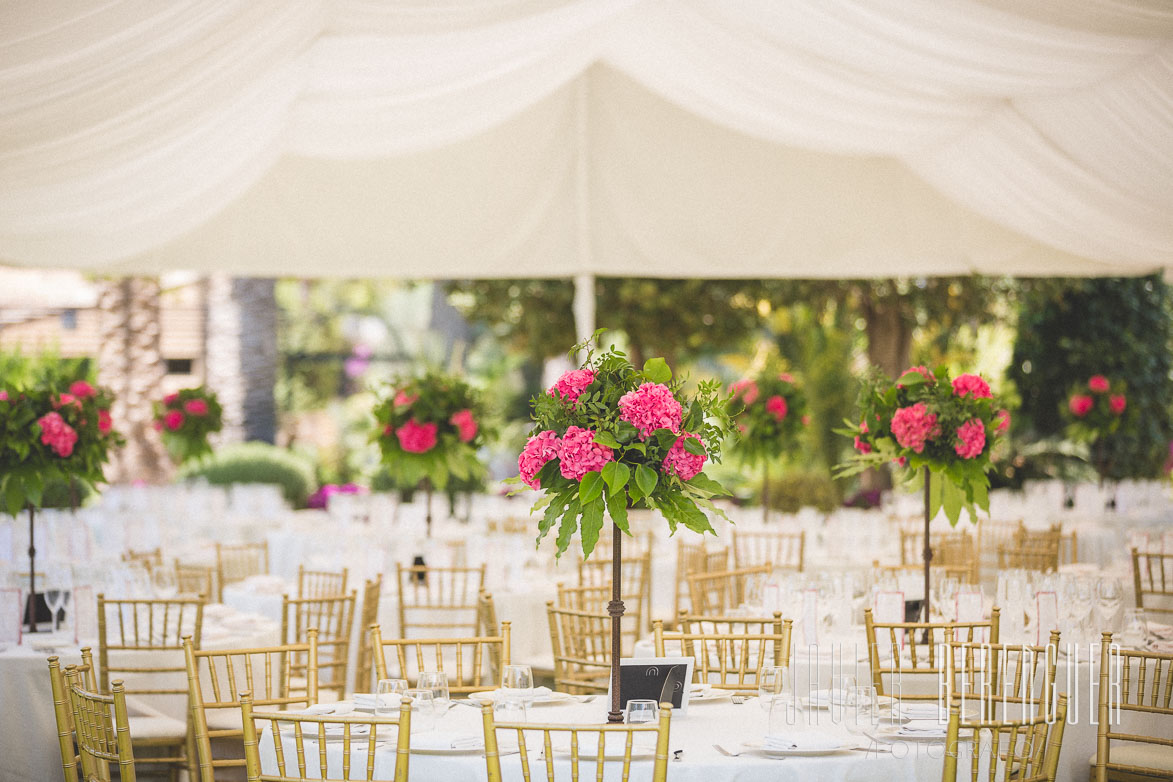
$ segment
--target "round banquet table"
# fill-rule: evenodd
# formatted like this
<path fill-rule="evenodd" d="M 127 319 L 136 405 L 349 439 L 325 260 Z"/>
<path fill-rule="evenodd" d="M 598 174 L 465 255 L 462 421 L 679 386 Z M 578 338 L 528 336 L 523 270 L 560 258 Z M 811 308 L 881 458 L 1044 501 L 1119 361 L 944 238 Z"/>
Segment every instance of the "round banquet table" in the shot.
<path fill-rule="evenodd" d="M 56 724 L 47 663 L 47 658 L 54 655 L 60 657 L 62 666 L 81 663 L 79 648 L 86 646 L 94 646 L 94 658 L 97 663 L 97 639 L 76 642 L 71 630 L 24 636 L 21 644 L 10 646 L 0 652 L 0 757 L 0 782 L 50 782 L 61 779 L 62 771 Z M 264 646 L 278 643 L 279 627 L 268 618 L 231 611 L 214 610 L 204 620 L 201 647 L 208 649 Z M 171 702 L 161 703 L 159 698 L 152 699 L 146 710 L 157 710 L 176 719 L 186 720 L 186 699 L 181 696 L 165 696 Z M 136 708 L 133 697 L 128 697 L 128 708 L 132 714 L 143 712 Z M 178 663 L 168 660 L 164 665 L 183 664 L 182 652 L 176 652 Z M 179 674 L 181 680 L 176 686 L 185 686 L 185 676 Z"/>

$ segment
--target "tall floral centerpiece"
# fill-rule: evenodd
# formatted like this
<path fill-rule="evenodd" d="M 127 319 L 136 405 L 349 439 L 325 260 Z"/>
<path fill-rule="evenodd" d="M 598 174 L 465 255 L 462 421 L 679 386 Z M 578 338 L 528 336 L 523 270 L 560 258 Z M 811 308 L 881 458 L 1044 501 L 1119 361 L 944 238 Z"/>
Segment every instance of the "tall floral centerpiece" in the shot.
<path fill-rule="evenodd" d="M 538 542 L 554 530 L 558 557 L 567 550 L 575 533 L 579 534 L 583 557 L 591 556 L 608 516 L 612 522 L 613 546 L 612 600 L 607 608 L 612 620 L 611 683 L 612 699 L 608 720 L 622 722 L 619 676 L 620 644 L 622 534 L 629 534 L 629 508 L 659 509 L 673 533 L 681 525 L 699 533 L 714 531 L 705 510 L 723 515 L 710 500 L 728 493 L 702 471 L 706 461 L 720 461 L 721 445 L 731 426 L 717 381 L 701 381 L 695 393 L 687 394 L 663 358 L 650 359 L 638 370 L 615 348 L 600 353 L 588 349 L 584 364 L 562 376 L 551 388 L 531 400 L 534 429 L 518 460 L 518 481 L 543 494 L 532 510 L 542 514 L 538 525 Z M 586 349 L 586 342 L 570 352 L 573 357 Z"/>
<path fill-rule="evenodd" d="M 934 372 L 920 365 L 907 370 L 894 382 L 876 372 L 866 379 L 860 395 L 860 420 L 840 432 L 854 438 L 855 456 L 840 467 L 839 475 L 851 475 L 878 464 L 893 463 L 911 480 L 923 480 L 924 508 L 924 616 L 929 617 L 931 547 L 928 524 L 943 509 L 951 525 L 956 526 L 963 507 L 975 521 L 977 508 L 987 511 L 991 452 L 997 440 L 1009 429 L 1010 415 L 992 395 L 989 385 L 979 374 L 961 374 L 951 380 L 943 367 Z"/>
<path fill-rule="evenodd" d="M 154 426 L 161 434 L 164 444 L 172 458 L 177 464 L 211 455 L 212 449 L 209 440 L 210 435 L 222 429 L 222 408 L 215 393 L 203 386 L 195 388 L 182 389 L 165 397 L 154 405 Z"/>
<path fill-rule="evenodd" d="M 1098 374 L 1071 387 L 1061 413 L 1066 423 L 1066 434 L 1069 440 L 1088 445 L 1092 465 L 1100 477 L 1101 485 L 1112 474 L 1112 468 L 1105 444 L 1106 439 L 1128 424 L 1129 413 L 1125 386 L 1123 382 Z M 1109 507 L 1115 507 L 1113 499 L 1108 502 Z"/>
<path fill-rule="evenodd" d="M 91 486 L 103 480 L 103 466 L 108 460 L 110 447 L 121 444 L 122 439 L 113 429 L 109 393 L 79 379 L 63 390 L 48 386 L 24 389 L 0 388 L 0 497 L 8 514 L 15 516 L 23 509 L 27 509 L 29 520 L 30 611 L 27 616 L 30 632 L 35 632 L 36 577 L 35 556 L 35 510 L 41 506 L 43 490 L 49 481 L 58 480 L 67 483 L 76 480 Z"/>
<path fill-rule="evenodd" d="M 788 372 L 764 371 L 756 377 L 739 380 L 730 387 L 731 396 L 727 408 L 741 435 L 734 449 L 734 455 L 747 467 L 762 467 L 762 490 L 763 522 L 768 519 L 770 503 L 769 490 L 769 463 L 780 456 L 788 446 L 792 445 L 807 420 L 805 395 L 794 377 Z"/>
<path fill-rule="evenodd" d="M 476 450 L 486 443 L 490 434 L 484 425 L 486 416 L 481 396 L 464 381 L 456 377 L 429 371 L 419 378 L 401 378 L 391 383 L 390 393 L 375 406 L 374 413 L 377 425 L 374 437 L 380 447 L 382 461 L 398 487 L 414 487 L 423 482 L 427 493 L 427 528 L 430 536 L 432 522 L 431 502 L 433 488 L 444 490 L 452 477 L 463 480 L 482 479 L 486 472 Z"/>

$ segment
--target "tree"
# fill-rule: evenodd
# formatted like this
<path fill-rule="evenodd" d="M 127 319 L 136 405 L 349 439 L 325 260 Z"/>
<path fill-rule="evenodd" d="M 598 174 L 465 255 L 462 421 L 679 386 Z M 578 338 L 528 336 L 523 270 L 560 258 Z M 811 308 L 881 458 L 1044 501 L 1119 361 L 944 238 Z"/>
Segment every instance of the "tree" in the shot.
<path fill-rule="evenodd" d="M 1173 433 L 1173 351 L 1173 295 L 1158 275 L 1149 277 L 1035 281 L 1027 287 L 1020 306 L 1018 334 L 1008 375 L 1015 383 L 1023 401 L 1014 426 L 1034 438 L 1061 437 L 1065 424 L 1059 412 L 1071 385 L 1099 373 L 1127 383 L 1127 400 L 1137 426 L 1109 436 L 1105 444 L 1110 478 L 1143 478 L 1159 476 Z"/>

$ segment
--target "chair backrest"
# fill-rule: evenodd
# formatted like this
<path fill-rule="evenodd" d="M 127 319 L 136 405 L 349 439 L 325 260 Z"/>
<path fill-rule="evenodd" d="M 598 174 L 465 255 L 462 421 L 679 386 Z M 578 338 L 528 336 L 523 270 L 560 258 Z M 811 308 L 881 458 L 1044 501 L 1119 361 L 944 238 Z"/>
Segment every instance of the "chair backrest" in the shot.
<path fill-rule="evenodd" d="M 307 630 L 314 627 L 317 631 L 318 683 L 319 692 L 326 690 L 334 692 L 340 697 L 345 694 L 347 684 L 350 642 L 352 635 L 356 593 L 310 598 L 292 599 L 283 595 L 282 618 L 282 642 L 287 645 L 307 642 Z M 304 676 L 305 660 L 295 654 L 293 676 Z"/>
<path fill-rule="evenodd" d="M 1128 778 L 1135 776 L 1169 778 L 1168 766 L 1164 770 L 1134 764 L 1146 754 L 1152 758 L 1152 752 L 1168 751 L 1173 745 L 1173 673 L 1173 655 L 1124 649 L 1112 644 L 1112 633 L 1103 633 L 1101 644 L 1098 713 L 1098 730 L 1094 774 L 1094 782 L 1106 782 L 1110 771 Z M 1162 726 L 1152 736 L 1138 733 L 1139 725 L 1134 718 L 1142 714 L 1148 726 Z M 1114 761 L 1112 755 L 1114 748 L 1141 752 L 1120 753 Z M 1151 750 L 1145 754 L 1141 748 Z"/>
<path fill-rule="evenodd" d="M 98 680 L 101 691 L 109 693 L 112 679 L 116 678 L 124 680 L 124 691 L 138 699 L 170 699 L 187 694 L 186 669 L 182 655 L 184 637 L 191 637 L 197 648 L 201 639 L 204 598 L 144 599 L 107 599 L 103 593 L 97 596 L 98 608 Z"/>
<path fill-rule="evenodd" d="M 1031 718 L 1040 714 L 1053 715 L 1058 692 L 1055 686 L 1060 635 L 1058 630 L 1051 630 L 1048 644 L 1043 646 L 1010 645 L 974 642 L 953 642 L 953 628 L 946 630 L 947 655 L 945 681 L 950 699 L 960 701 L 966 717 L 978 714 L 985 721 Z"/>
<path fill-rule="evenodd" d="M 729 548 L 725 548 L 714 551 L 708 551 L 703 538 L 697 543 L 689 543 L 682 537 L 677 544 L 676 585 L 674 596 L 674 615 L 678 615 L 683 611 L 691 608 L 687 576 L 694 573 L 703 573 L 713 571 L 723 571 L 728 569 Z"/>
<path fill-rule="evenodd" d="M 406 566 L 397 563 L 399 628 L 402 637 L 434 637 L 438 635 L 469 636 L 476 634 L 478 597 L 484 586 L 485 565 L 474 567 L 450 567 Z"/>
<path fill-rule="evenodd" d="M 1131 555 L 1136 607 L 1144 609 L 1149 612 L 1173 615 L 1173 553 L 1151 552 L 1142 552 L 1135 548 L 1131 548 Z"/>
<path fill-rule="evenodd" d="M 110 764 L 117 764 L 119 779 L 125 782 L 133 782 L 137 779 L 123 683 L 119 680 L 112 681 L 109 696 L 87 688 L 83 674 L 73 666 L 68 666 L 65 673 L 66 685 L 72 715 L 82 779 L 87 782 L 111 779 Z"/>
<path fill-rule="evenodd" d="M 754 576 L 767 577 L 773 570 L 772 565 L 768 563 L 760 566 L 705 573 L 695 573 L 688 576 L 691 602 L 691 613 L 707 615 L 725 615 L 739 606 L 744 601 L 746 581 Z"/>
<path fill-rule="evenodd" d="M 735 528 L 732 533 L 733 569 L 750 568 L 768 564 L 774 568 L 802 572 L 804 568 L 805 540 L 805 531 L 792 532 L 772 531 L 743 531 Z"/>
<path fill-rule="evenodd" d="M 141 564 L 148 572 L 152 572 L 163 565 L 163 558 L 160 546 L 149 550 L 139 550 L 129 549 L 122 554 L 122 560 L 125 562 Z"/>
<path fill-rule="evenodd" d="M 48 663 L 55 719 L 58 730 L 58 738 L 65 782 L 78 782 L 80 761 L 76 748 L 72 709 L 65 673 L 57 656 L 49 656 Z M 71 667 L 79 673 L 84 687 L 92 692 L 97 690 L 88 647 L 83 650 L 83 665 Z"/>
<path fill-rule="evenodd" d="M 651 575 L 651 548 L 636 552 L 624 552 L 621 561 L 621 592 L 625 597 L 625 616 L 631 622 L 637 635 L 646 629 L 648 617 L 650 619 L 652 586 Z M 580 560 L 578 564 L 579 577 L 578 586 L 612 586 L 614 559 L 600 556 L 585 560 Z"/>
<path fill-rule="evenodd" d="M 559 583 L 557 587 L 555 605 L 559 608 L 566 608 L 593 614 L 607 613 L 607 608 L 612 596 L 612 588 L 609 582 L 605 584 L 572 587 Z M 633 652 L 635 643 L 642 634 L 641 609 L 641 601 L 631 601 L 635 604 L 633 610 L 626 610 L 621 620 L 621 634 L 622 654 L 629 657 Z M 630 601 L 624 605 L 631 605 Z"/>
<path fill-rule="evenodd" d="M 509 748 L 519 746 L 522 778 L 526 780 L 541 778 L 540 773 L 531 774 L 529 751 L 536 745 L 541 748 L 546 782 L 555 782 L 556 762 L 561 756 L 571 761 L 563 779 L 576 781 L 581 778 L 603 779 L 605 767 L 621 764 L 619 779 L 626 782 L 631 773 L 631 757 L 641 747 L 636 738 L 654 736 L 654 762 L 651 782 L 665 782 L 667 778 L 670 728 L 672 709 L 671 704 L 661 704 L 658 723 L 586 725 L 495 722 L 492 705 L 485 704 L 482 709 L 487 774 L 489 782 L 503 782 L 500 764 L 502 738 L 507 739 Z M 593 773 L 589 770 L 592 759 L 594 763 Z"/>
<path fill-rule="evenodd" d="M 937 700 L 939 693 L 936 685 L 946 670 L 948 654 L 941 651 L 949 638 L 958 643 L 998 643 L 1000 612 L 998 608 L 993 608 L 990 621 L 968 622 L 922 622 L 878 623 L 873 620 L 872 608 L 865 610 L 865 627 L 872 682 L 877 694 L 883 696 L 895 696 L 908 700 Z M 905 691 L 903 679 L 906 675 L 915 690 L 917 684 L 928 684 L 924 692 Z"/>
<path fill-rule="evenodd" d="M 363 597 L 358 626 L 361 634 L 373 624 L 378 623 L 379 607 L 382 588 L 382 575 L 380 574 L 374 579 L 369 579 L 364 582 Z M 374 692 L 374 683 L 372 679 L 372 661 L 370 644 L 365 642 L 360 638 L 356 651 L 355 692 Z"/>
<path fill-rule="evenodd" d="M 934 531 L 930 538 L 930 547 L 932 551 L 932 566 L 938 573 L 957 578 L 964 583 L 974 584 L 980 582 L 981 559 L 977 541 L 967 530 Z M 901 567 L 909 569 L 922 567 L 923 559 L 924 537 L 923 530 L 901 528 L 900 536 Z"/>
<path fill-rule="evenodd" d="M 246 692 L 239 697 L 247 778 L 250 782 L 300 782 L 311 779 L 333 782 L 368 781 L 387 778 L 375 773 L 376 752 L 382 742 L 395 735 L 396 759 L 392 781 L 405 782 L 408 778 L 411 724 L 410 700 L 402 699 L 398 717 L 326 716 L 264 711 L 254 711 L 251 694 Z M 262 737 L 272 750 L 275 773 L 262 773 L 260 748 Z M 327 741 L 338 742 L 341 749 L 337 764 L 327 764 Z M 342 776 L 327 776 L 338 770 L 341 765 Z"/>
<path fill-rule="evenodd" d="M 606 692 L 609 684 L 611 652 L 611 617 L 605 613 L 588 612 L 555 607 L 553 601 L 546 603 L 553 652 L 555 688 L 573 694 Z"/>
<path fill-rule="evenodd" d="M 1001 544 L 998 548 L 998 565 L 1000 569 L 1010 568 L 1046 572 L 1054 572 L 1058 570 L 1062 537 L 1062 525 L 1055 525 L 1046 530 L 1030 531 L 1021 522 L 1018 529 L 1010 542 Z"/>
<path fill-rule="evenodd" d="M 982 566 L 992 571 L 998 568 L 998 553 L 999 549 L 1012 543 L 1015 535 L 1023 524 L 1023 520 L 993 519 L 982 519 L 977 522 L 977 547 Z"/>
<path fill-rule="evenodd" d="M 215 739 L 239 739 L 244 735 L 239 720 L 240 708 L 239 693 L 251 692 L 253 704 L 281 709 L 308 707 L 318 702 L 317 667 L 317 630 L 310 627 L 306 643 L 243 649 L 197 650 L 192 639 L 183 638 L 194 739 L 201 782 L 214 782 L 215 769 L 245 766 L 242 758 L 213 758 L 211 742 Z M 304 677 L 294 681 L 293 672 L 298 659 L 305 659 Z"/>
<path fill-rule="evenodd" d="M 422 671 L 435 671 L 447 673 L 450 695 L 466 694 L 499 686 L 504 666 L 510 665 L 510 622 L 502 621 L 500 635 L 458 638 L 408 639 L 383 639 L 379 625 L 375 624 L 369 628 L 368 635 L 377 679 L 401 678 L 413 683 Z"/>
<path fill-rule="evenodd" d="M 348 569 L 344 568 L 340 571 L 307 570 L 300 564 L 298 569 L 297 592 L 297 598 L 302 599 L 307 598 L 328 597 L 346 594 L 346 588 L 348 580 Z"/>
<path fill-rule="evenodd" d="M 664 632 L 662 620 L 654 620 L 653 633 L 656 656 L 688 656 L 694 659 L 693 682 L 711 684 L 714 688 L 743 692 L 756 693 L 762 667 L 789 666 L 792 624 L 791 620 L 783 620 L 779 612 L 770 620 L 748 620 L 753 624 L 761 623 L 769 626 L 765 632 L 718 632 L 708 630 L 707 625 L 711 622 L 714 626 L 737 621 L 716 618 L 699 620 L 689 624 L 689 632 Z"/>
<path fill-rule="evenodd" d="M 267 542 L 228 545 L 217 542 L 216 546 L 218 602 L 223 602 L 223 589 L 226 585 L 244 580 L 255 575 L 269 574 L 269 557 L 268 546 Z"/>
<path fill-rule="evenodd" d="M 214 591 L 214 583 L 215 567 L 183 563 L 176 559 L 175 564 L 177 595 L 184 597 L 194 597 L 202 595 L 207 599 L 211 599 L 218 593 Z"/>
<path fill-rule="evenodd" d="M 1054 715 L 1040 714 L 1028 718 L 999 720 L 969 719 L 964 716 L 959 703 L 951 704 L 945 744 L 945 759 L 942 777 L 943 782 L 956 782 L 958 775 L 958 758 L 967 757 L 971 782 L 1004 780 L 1018 782 L 1055 782 L 1066 720 L 1067 696 L 1058 696 Z M 972 745 L 969 749 L 961 750 L 962 743 Z"/>

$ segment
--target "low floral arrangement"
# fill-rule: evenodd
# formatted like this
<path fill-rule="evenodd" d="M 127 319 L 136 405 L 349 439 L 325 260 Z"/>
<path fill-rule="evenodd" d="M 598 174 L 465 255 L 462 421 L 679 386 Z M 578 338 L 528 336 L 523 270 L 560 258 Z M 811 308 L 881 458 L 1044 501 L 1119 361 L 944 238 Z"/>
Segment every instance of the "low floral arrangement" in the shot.
<path fill-rule="evenodd" d="M 1112 381 L 1103 375 L 1093 375 L 1087 382 L 1074 385 L 1069 391 L 1067 402 L 1062 411 L 1064 418 L 1067 422 L 1066 432 L 1069 439 L 1078 442 L 1093 442 L 1116 432 L 1124 419 L 1127 406 L 1124 384 L 1119 381 Z"/>
<path fill-rule="evenodd" d="M 222 408 L 215 393 L 202 386 L 196 388 L 182 389 L 166 396 L 161 402 L 154 405 L 154 427 L 161 432 L 164 444 L 173 460 L 179 464 L 212 454 L 209 436 L 222 429 Z"/>
<path fill-rule="evenodd" d="M 731 397 L 726 408 L 741 435 L 734 452 L 744 464 L 751 466 L 764 463 L 779 456 L 794 440 L 807 421 L 805 395 L 793 376 L 785 372 L 767 371 L 754 378 L 737 381 L 730 387 Z"/>
<path fill-rule="evenodd" d="M 377 404 L 374 410 L 377 427 L 374 437 L 380 447 L 381 457 L 396 485 L 402 488 L 413 488 L 426 478 L 434 488 L 443 490 L 453 477 L 461 480 L 482 479 L 486 471 L 477 454 L 477 449 L 487 442 L 491 433 L 485 427 L 485 410 L 479 395 L 462 379 L 434 372 L 429 372 L 421 377 L 393 381 L 389 395 Z"/>
<path fill-rule="evenodd" d="M 858 424 L 847 421 L 849 428 L 837 431 L 853 437 L 857 454 L 839 468 L 839 475 L 850 475 L 889 461 L 905 469 L 909 479 L 920 479 L 926 467 L 931 475 L 929 519 L 943 508 L 951 524 L 955 526 L 964 507 L 976 521 L 975 506 L 988 512 L 988 472 L 991 468 L 991 452 L 998 439 L 1008 431 L 1011 416 L 994 397 L 987 382 L 977 374 L 961 374 L 951 380 L 943 367 L 934 372 L 922 365 L 905 371 L 895 383 L 876 371 L 866 379 L 860 397 L 861 418 Z"/>
<path fill-rule="evenodd" d="M 8 513 L 14 516 L 23 509 L 40 507 L 45 484 L 53 478 L 66 483 L 76 480 L 91 487 L 104 480 L 103 469 L 109 457 L 109 449 L 124 442 L 114 429 L 110 413 L 111 395 L 83 380 L 72 382 L 67 392 L 47 387 L 27 389 L 0 389 L 0 496 Z"/>
<path fill-rule="evenodd" d="M 704 509 L 724 515 L 710 500 L 729 493 L 702 471 L 706 461 L 720 462 L 722 442 L 732 427 L 718 381 L 701 381 L 695 394 L 687 395 L 663 358 L 652 358 L 638 371 L 621 351 L 613 349 L 597 354 L 591 349 L 580 368 L 566 373 L 549 389 L 531 400 L 534 429 L 518 460 L 519 476 L 510 480 L 545 493 L 533 506 L 533 513 L 544 509 L 538 532 L 538 543 L 557 525 L 556 543 L 559 556 L 567 549 L 575 532 L 579 530 L 584 557 L 588 557 L 597 543 L 606 513 L 623 533 L 629 531 L 628 508 L 659 509 L 674 532 L 679 524 L 697 532 L 713 531 Z M 571 357 L 588 348 L 589 341 L 572 349 Z"/>

